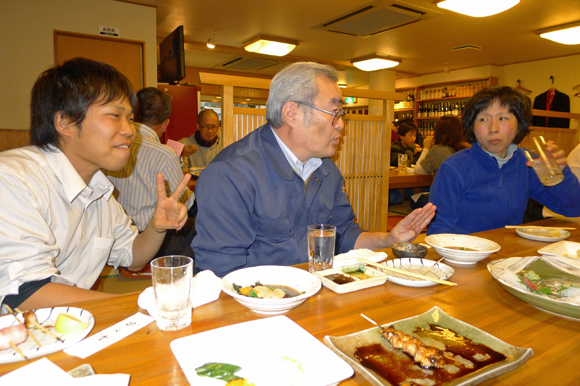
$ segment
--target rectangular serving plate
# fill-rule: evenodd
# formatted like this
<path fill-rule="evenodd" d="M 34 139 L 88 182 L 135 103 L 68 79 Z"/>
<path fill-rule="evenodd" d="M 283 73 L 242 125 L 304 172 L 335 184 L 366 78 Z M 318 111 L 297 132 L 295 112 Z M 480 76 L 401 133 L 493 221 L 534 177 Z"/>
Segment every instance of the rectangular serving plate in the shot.
<path fill-rule="evenodd" d="M 548 245 L 538 250 L 539 253 L 543 255 L 558 255 L 567 257 L 575 259 L 580 259 L 579 253 L 580 249 L 580 243 L 576 242 L 568 241 L 561 241 Z"/>
<path fill-rule="evenodd" d="M 430 310 L 420 315 L 405 319 L 384 324 L 386 326 L 390 325 L 406 334 L 411 334 L 418 327 L 429 328 L 429 324 L 435 324 L 452 330 L 461 336 L 467 337 L 475 343 L 481 343 L 506 356 L 505 360 L 491 365 L 450 382 L 454 386 L 460 386 L 475 385 L 510 371 L 524 364 L 533 354 L 532 349 L 515 347 L 471 325 L 454 318 L 444 313 L 439 307 L 435 306 Z M 391 344 L 382 337 L 377 326 L 369 329 L 345 336 L 325 336 L 324 343 L 332 350 L 345 360 L 359 373 L 374 386 L 394 386 L 371 370 L 363 366 L 354 356 L 355 349 L 359 347 L 377 343 L 385 346 Z"/>
<path fill-rule="evenodd" d="M 365 273 L 366 274 L 373 276 L 373 278 L 361 280 L 348 274 L 343 272 L 342 269 L 347 269 L 353 266 L 346 266 L 340 268 L 314 272 L 314 273 L 321 281 L 324 286 L 335 292 L 340 294 L 352 292 L 384 284 L 388 280 L 388 275 L 380 271 L 367 266 Z M 350 283 L 342 284 L 338 284 L 324 277 L 336 273 L 341 273 L 347 276 L 354 277 L 355 281 Z M 361 265 L 359 263 L 355 266 Z"/>

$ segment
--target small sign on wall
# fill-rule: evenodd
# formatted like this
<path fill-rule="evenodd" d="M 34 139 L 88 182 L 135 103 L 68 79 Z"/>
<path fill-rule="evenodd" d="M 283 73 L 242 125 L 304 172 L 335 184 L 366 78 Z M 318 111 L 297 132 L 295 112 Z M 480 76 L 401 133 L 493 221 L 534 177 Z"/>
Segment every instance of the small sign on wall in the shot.
<path fill-rule="evenodd" d="M 99 35 L 109 36 L 118 37 L 120 32 L 118 27 L 112 27 L 100 26 L 99 25 L 98 30 Z"/>

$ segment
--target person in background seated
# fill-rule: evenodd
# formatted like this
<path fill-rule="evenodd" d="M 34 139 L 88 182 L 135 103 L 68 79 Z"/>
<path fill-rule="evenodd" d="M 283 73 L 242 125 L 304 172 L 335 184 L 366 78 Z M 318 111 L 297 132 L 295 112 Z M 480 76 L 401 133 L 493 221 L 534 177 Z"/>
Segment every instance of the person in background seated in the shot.
<path fill-rule="evenodd" d="M 334 162 L 329 158 L 335 153 L 344 123 L 343 97 L 338 86 L 338 71 L 331 66 L 310 62 L 297 62 L 289 65 L 273 78 L 267 103 L 266 124 L 222 150 L 200 175 L 196 187 L 198 206 L 197 234 L 193 241 L 193 247 L 196 257 L 196 266 L 203 270 L 208 269 L 220 277 L 240 268 L 264 265 L 292 265 L 307 262 L 307 225 L 325 223 L 337 226 L 336 253 L 344 253 L 356 248 L 381 249 L 397 242 L 412 241 L 433 217 L 434 208 L 431 204 L 408 215 L 389 233 L 364 231 L 354 222 L 355 215 L 344 191 L 343 177 Z"/>
<path fill-rule="evenodd" d="M 580 180 L 580 144 L 578 144 L 570 153 L 567 158 L 567 162 L 573 174 Z"/>
<path fill-rule="evenodd" d="M 419 145 L 415 143 L 417 135 L 417 128 L 411 120 L 402 120 L 398 122 L 398 131 L 399 139 L 391 145 L 390 162 L 390 166 L 398 166 L 398 154 L 407 154 L 407 157 L 409 164 L 415 164 L 419 157 L 422 149 Z"/>
<path fill-rule="evenodd" d="M 415 174 L 419 174 L 423 175 L 430 174 L 436 175 L 439 168 L 443 161 L 453 154 L 459 151 L 470 147 L 470 145 L 464 141 L 462 124 L 461 119 L 456 116 L 447 115 L 440 118 L 435 125 L 434 134 L 434 138 L 430 138 L 425 141 L 425 146 L 415 166 Z"/>
<path fill-rule="evenodd" d="M 179 141 L 185 145 L 182 152 L 181 156 L 185 157 L 189 157 L 189 167 L 206 167 L 215 157 L 221 149 L 220 139 L 219 141 L 218 133 L 220 126 L 218 114 L 210 109 L 204 109 L 198 114 L 197 131 L 190 137 L 184 138 Z"/>
<path fill-rule="evenodd" d="M 129 80 L 114 68 L 106 64 L 83 58 L 76 58 L 43 72 L 34 85 L 31 97 L 31 146 L 0 152 L 0 251 L 0 303 L 22 311 L 114 296 L 110 294 L 89 290 L 100 276 L 105 263 L 116 267 L 120 265 L 139 269 L 155 255 L 168 229 L 181 229 L 187 218 L 187 208 L 177 201 L 190 178 L 185 176 L 172 196 L 166 197 L 162 174 L 157 175 L 158 202 L 153 217 L 141 234 L 112 195 L 114 187 L 100 169 L 118 170 L 123 168 L 130 156 L 130 145 L 134 135 L 133 112 L 136 105 L 136 97 Z"/>
<path fill-rule="evenodd" d="M 129 160 L 122 170 L 102 170 L 115 187 L 114 196 L 134 222 L 140 232 L 144 231 L 153 216 L 157 205 L 156 174 L 161 172 L 165 179 L 165 188 L 170 195 L 179 185 L 184 175 L 180 165 L 179 158 L 173 149 L 161 143 L 159 138 L 163 135 L 169 123 L 169 117 L 171 113 L 171 103 L 166 93 L 154 87 L 148 87 L 141 90 L 137 93 L 138 105 L 135 114 L 135 136 L 131 145 Z M 155 256 L 176 255 L 194 256 L 190 245 L 195 233 L 195 218 L 190 217 L 179 232 L 168 231 L 162 244 Z M 195 194 L 186 187 L 179 200 L 190 210 L 194 204 Z"/>
<path fill-rule="evenodd" d="M 523 150 L 517 146 L 528 133 L 532 117 L 531 104 L 528 97 L 509 87 L 493 86 L 479 91 L 469 99 L 464 110 L 463 121 L 465 139 L 472 144 L 471 148 L 456 153 L 443 162 L 435 178 L 431 189 L 430 202 L 438 207 L 435 219 L 428 229 L 427 234 L 449 233 L 468 234 L 522 223 L 529 197 L 566 216 L 580 216 L 580 184 L 567 166 L 564 154 L 553 142 L 548 141 L 548 153 L 557 160 L 566 178 L 560 184 L 549 187 L 542 185 L 526 158 Z"/>

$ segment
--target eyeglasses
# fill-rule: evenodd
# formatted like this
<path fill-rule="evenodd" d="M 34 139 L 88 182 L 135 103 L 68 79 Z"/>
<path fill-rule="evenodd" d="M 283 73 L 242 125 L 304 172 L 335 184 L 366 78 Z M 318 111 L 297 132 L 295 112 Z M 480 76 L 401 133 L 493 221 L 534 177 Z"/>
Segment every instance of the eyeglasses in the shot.
<path fill-rule="evenodd" d="M 333 125 L 337 122 L 339 117 L 344 120 L 345 116 L 346 116 L 347 112 L 341 108 L 342 109 L 338 109 L 336 113 L 335 113 L 325 110 L 319 108 L 306 103 L 300 102 L 295 102 L 306 106 L 317 110 L 333 116 L 334 117 L 332 122 L 332 126 Z"/>
<path fill-rule="evenodd" d="M 207 131 L 212 130 L 212 131 L 215 130 L 217 131 L 218 130 L 220 126 L 214 125 L 204 125 L 202 126 L 201 127 L 201 128 Z"/>

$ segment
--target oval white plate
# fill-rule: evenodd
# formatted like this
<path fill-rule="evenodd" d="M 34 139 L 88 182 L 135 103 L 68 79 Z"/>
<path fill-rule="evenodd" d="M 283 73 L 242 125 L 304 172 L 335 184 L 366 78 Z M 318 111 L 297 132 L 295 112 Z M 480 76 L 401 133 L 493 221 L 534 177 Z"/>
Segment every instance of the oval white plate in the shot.
<path fill-rule="evenodd" d="M 63 343 L 52 336 L 37 329 L 28 329 L 28 336 L 27 340 L 17 346 L 24 354 L 29 359 L 46 355 L 60 351 L 80 341 L 86 337 L 94 327 L 95 319 L 93 315 L 88 311 L 80 308 L 70 307 L 54 307 L 35 310 L 37 317 L 39 323 L 63 340 Z M 53 329 L 57 318 L 60 313 L 66 313 L 75 316 L 89 326 L 83 330 L 72 333 L 58 333 Z M 10 348 L 0 351 L 0 364 L 10 363 L 25 360 L 16 350 Z M 7 315 L 0 318 L 0 329 L 14 325 L 18 323 L 13 316 Z M 42 345 L 40 348 L 30 336 L 32 333 Z M 23 320 L 20 314 L 20 320 Z"/>
<path fill-rule="evenodd" d="M 537 229 L 525 228 L 517 228 L 516 233 L 520 236 L 524 238 L 536 241 L 550 242 L 554 242 L 566 239 L 570 236 L 570 232 L 560 229 L 555 231 L 559 231 L 558 235 L 550 234 L 550 230 Z"/>
<path fill-rule="evenodd" d="M 436 266 L 424 275 L 442 280 L 448 280 L 454 273 L 454 269 L 447 265 L 442 263 L 426 259 L 412 258 L 403 258 L 386 261 L 384 264 L 390 267 L 405 270 L 414 273 L 421 274 L 434 265 Z M 387 271 L 389 281 L 402 285 L 414 287 L 424 287 L 436 285 L 438 283 L 426 280 L 415 278 L 401 274 Z"/>

